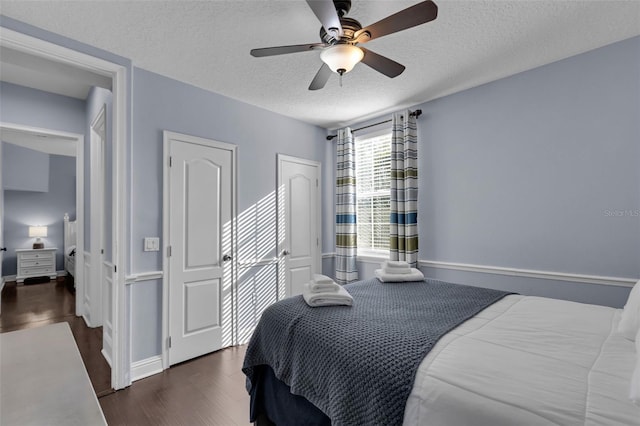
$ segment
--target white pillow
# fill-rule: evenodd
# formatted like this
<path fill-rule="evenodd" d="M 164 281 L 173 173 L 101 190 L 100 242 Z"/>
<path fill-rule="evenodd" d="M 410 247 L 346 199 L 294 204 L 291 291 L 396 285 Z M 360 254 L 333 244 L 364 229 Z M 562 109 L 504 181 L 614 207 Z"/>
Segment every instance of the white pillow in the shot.
<path fill-rule="evenodd" d="M 636 339 L 636 336 L 640 327 L 640 280 L 634 286 L 631 291 L 622 313 L 618 328 L 618 332 L 628 339 L 632 341 Z"/>
<path fill-rule="evenodd" d="M 636 347 L 636 364 L 635 369 L 632 375 L 631 381 L 630 394 L 629 398 L 637 405 L 640 406 L 640 329 L 637 334 L 635 339 Z"/>

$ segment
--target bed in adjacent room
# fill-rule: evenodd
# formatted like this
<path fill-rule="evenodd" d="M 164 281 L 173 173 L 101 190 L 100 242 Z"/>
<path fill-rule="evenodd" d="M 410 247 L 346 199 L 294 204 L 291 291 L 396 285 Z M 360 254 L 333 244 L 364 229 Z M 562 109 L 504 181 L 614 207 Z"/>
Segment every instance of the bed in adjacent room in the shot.
<path fill-rule="evenodd" d="M 70 276 L 75 278 L 76 264 L 76 257 L 77 221 L 70 221 L 69 215 L 65 212 L 63 223 L 64 221 L 64 266 L 65 270 Z"/>
<path fill-rule="evenodd" d="M 422 282 L 383 284 L 374 279 L 344 286 L 353 297 L 353 306 L 311 308 L 298 296 L 283 300 L 265 310 L 248 347 L 243 369 L 251 397 L 251 421 L 285 425 L 489 425 L 493 426 L 523 424 L 640 425 L 640 407 L 630 400 L 631 376 L 640 373 L 640 358 L 634 341 L 617 332 L 623 310 L 552 299 L 524 296 L 430 280 Z"/>

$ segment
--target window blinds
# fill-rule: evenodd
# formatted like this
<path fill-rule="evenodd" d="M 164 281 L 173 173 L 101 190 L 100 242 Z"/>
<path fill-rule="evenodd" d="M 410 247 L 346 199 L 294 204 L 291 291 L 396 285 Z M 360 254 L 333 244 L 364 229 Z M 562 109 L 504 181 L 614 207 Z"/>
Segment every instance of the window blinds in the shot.
<path fill-rule="evenodd" d="M 391 133 L 380 136 L 356 139 L 356 183 L 357 205 L 357 223 L 358 249 L 389 250 L 389 244 L 390 185 L 391 151 Z"/>

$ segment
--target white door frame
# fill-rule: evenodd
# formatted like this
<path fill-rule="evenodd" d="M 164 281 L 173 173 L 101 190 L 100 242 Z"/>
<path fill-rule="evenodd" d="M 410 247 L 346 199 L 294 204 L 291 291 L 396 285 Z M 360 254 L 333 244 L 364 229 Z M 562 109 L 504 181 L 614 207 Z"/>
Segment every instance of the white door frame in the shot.
<path fill-rule="evenodd" d="M 125 272 L 129 263 L 129 237 L 127 233 L 128 201 L 127 185 L 128 172 L 127 168 L 128 124 L 127 98 L 129 94 L 127 87 L 127 67 L 83 53 L 0 26 L 0 45 L 35 56 L 44 58 L 112 78 L 113 108 L 112 138 L 113 142 L 113 192 L 112 250 L 114 267 L 112 300 L 113 336 L 113 348 L 111 384 L 114 389 L 124 388 L 131 383 L 130 376 L 131 362 L 129 337 L 130 333 L 129 312 L 125 288 Z"/>
<path fill-rule="evenodd" d="M 279 211 L 281 202 L 281 197 L 280 193 L 282 184 L 281 177 L 282 161 L 293 162 L 303 164 L 317 168 L 318 174 L 317 195 L 317 206 L 321 208 L 322 176 L 322 163 L 315 161 L 278 153 L 277 156 L 277 176 L 276 199 L 278 201 L 276 204 L 277 232 L 281 232 L 282 226 L 281 222 L 283 219 L 284 212 Z M 315 273 L 321 273 L 322 269 L 321 265 L 322 251 L 322 223 L 320 210 L 317 217 L 317 236 L 318 240 L 317 249 L 317 253 L 315 261 Z M 283 257 L 282 253 L 283 249 L 280 236 L 277 236 L 277 256 L 281 261 Z M 279 287 L 285 283 L 278 282 L 278 288 L 277 292 L 279 299 L 283 294 L 286 298 L 286 290 Z M 278 277 L 284 277 L 282 273 L 278 272 Z M 279 261 L 279 267 L 284 264 Z"/>
<path fill-rule="evenodd" d="M 90 160 L 90 184 L 91 188 L 90 195 L 90 259 L 91 263 L 90 270 L 91 281 L 87 280 L 88 285 L 85 293 L 91 293 L 89 309 L 89 322 L 85 320 L 89 327 L 98 327 L 103 325 L 103 306 L 105 302 L 102 297 L 104 250 L 104 201 L 105 175 L 106 121 L 106 105 L 103 104 L 99 111 L 93 119 L 90 126 L 89 150 Z"/>
<path fill-rule="evenodd" d="M 3 244 L 4 240 L 4 230 L 3 226 L 4 218 L 4 190 L 2 178 L 2 171 L 0 171 L 0 249 L 3 249 L 4 251 L 0 251 L 0 303 L 1 301 L 1 294 L 5 283 L 5 279 L 2 273 L 2 265 L 4 254 L 5 249 Z M 3 143 L 0 139 L 0 167 L 2 164 L 2 147 Z M 1 314 L 1 302 L 0 304 L 0 316 Z"/>
<path fill-rule="evenodd" d="M 161 356 L 163 370 L 170 367 L 169 350 L 170 321 L 169 312 L 169 298 L 170 293 L 169 289 L 170 265 L 168 258 L 171 243 L 170 238 L 170 224 L 169 209 L 170 195 L 169 191 L 170 185 L 170 141 L 176 139 L 209 147 L 218 148 L 232 151 L 232 169 L 231 177 L 232 181 L 231 224 L 231 285 L 231 314 L 228 319 L 232 323 L 227 325 L 232 331 L 230 345 L 235 345 L 237 341 L 236 319 L 237 311 L 237 213 L 237 146 L 232 144 L 212 140 L 164 130 L 163 135 L 163 231 L 162 237 L 163 261 L 162 296 L 163 300 L 162 309 L 162 351 Z"/>

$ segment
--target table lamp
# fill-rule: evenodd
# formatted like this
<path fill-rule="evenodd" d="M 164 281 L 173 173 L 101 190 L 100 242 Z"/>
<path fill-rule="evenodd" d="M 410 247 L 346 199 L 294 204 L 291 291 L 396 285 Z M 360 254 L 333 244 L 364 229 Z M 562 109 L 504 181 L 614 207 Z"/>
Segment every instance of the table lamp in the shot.
<path fill-rule="evenodd" d="M 33 249 L 44 249 L 44 244 L 41 239 L 41 237 L 47 237 L 47 226 L 29 226 L 29 237 L 33 237 L 37 238 L 33 245 Z"/>

